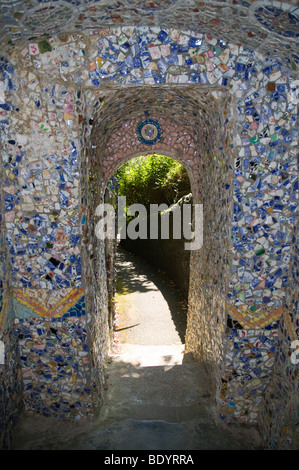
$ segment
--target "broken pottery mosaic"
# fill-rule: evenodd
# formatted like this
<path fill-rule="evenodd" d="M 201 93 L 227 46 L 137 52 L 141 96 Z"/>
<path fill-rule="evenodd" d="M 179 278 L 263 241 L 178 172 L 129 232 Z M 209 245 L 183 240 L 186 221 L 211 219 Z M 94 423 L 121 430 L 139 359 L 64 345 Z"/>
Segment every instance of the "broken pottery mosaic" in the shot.
<path fill-rule="evenodd" d="M 298 381 L 296 365 L 291 362 L 291 343 L 298 338 L 298 257 L 296 237 L 296 216 L 298 196 L 297 150 L 298 138 L 298 10 L 294 2 L 202 2 L 170 1 L 166 2 L 128 1 L 119 2 L 73 1 L 44 2 L 15 0 L 10 2 L 0 2 L 2 50 L 0 60 L 0 120 L 2 148 L 0 326 L 4 351 L 0 366 L 3 447 L 8 445 L 13 424 L 22 408 L 50 417 L 69 417 L 77 420 L 93 415 L 100 403 L 105 363 L 109 350 L 109 287 L 106 282 L 105 245 L 96 239 L 94 210 L 103 199 L 106 187 L 117 167 L 134 156 L 156 152 L 175 158 L 185 166 L 189 175 L 194 201 L 204 205 L 204 244 L 200 252 L 191 254 L 188 323 L 185 347 L 198 359 L 207 363 L 214 384 L 219 418 L 227 422 L 258 424 L 269 448 L 292 448 L 294 430 L 298 424 Z"/>

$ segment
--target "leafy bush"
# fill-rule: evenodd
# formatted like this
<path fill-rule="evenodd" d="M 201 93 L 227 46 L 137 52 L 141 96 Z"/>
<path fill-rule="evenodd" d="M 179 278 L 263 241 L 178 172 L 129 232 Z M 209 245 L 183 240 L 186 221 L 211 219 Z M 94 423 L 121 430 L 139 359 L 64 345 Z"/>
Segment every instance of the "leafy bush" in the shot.
<path fill-rule="evenodd" d="M 184 167 L 178 162 L 168 157 L 154 154 L 153 155 L 136 157 L 123 165 L 117 170 L 116 174 L 119 184 L 119 194 L 126 197 L 127 206 L 136 203 L 142 204 L 149 209 L 149 204 L 160 204 L 164 203 L 170 205 L 176 202 L 184 195 L 190 193 L 190 184 L 188 175 Z"/>

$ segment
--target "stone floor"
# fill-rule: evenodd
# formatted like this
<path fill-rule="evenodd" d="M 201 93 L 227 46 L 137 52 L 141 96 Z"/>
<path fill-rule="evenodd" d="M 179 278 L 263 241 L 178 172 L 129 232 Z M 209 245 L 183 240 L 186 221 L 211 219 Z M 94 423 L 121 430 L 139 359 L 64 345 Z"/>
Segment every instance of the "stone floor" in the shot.
<path fill-rule="evenodd" d="M 47 450 L 181 450 L 242 450 L 263 448 L 260 437 L 255 427 L 227 426 L 218 421 L 211 393 L 211 389 L 204 365 L 195 362 L 184 351 L 184 333 L 186 326 L 186 304 L 172 283 L 135 257 L 120 250 L 118 256 L 117 314 L 115 327 L 116 331 L 114 349 L 106 369 L 107 379 L 107 387 L 100 415 L 92 422 L 78 422 L 72 423 L 36 416 L 25 415 L 21 418 L 11 450 Z"/>

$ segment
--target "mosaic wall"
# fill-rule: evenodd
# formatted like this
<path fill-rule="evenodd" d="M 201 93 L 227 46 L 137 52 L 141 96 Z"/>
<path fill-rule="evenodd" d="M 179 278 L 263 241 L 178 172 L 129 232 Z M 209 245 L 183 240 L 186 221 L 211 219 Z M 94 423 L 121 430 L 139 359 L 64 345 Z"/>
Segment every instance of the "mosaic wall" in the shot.
<path fill-rule="evenodd" d="M 23 389 L 23 399 L 26 410 L 38 412 L 44 416 L 65 417 L 71 417 L 75 419 L 88 415 L 92 406 L 91 396 L 93 392 L 90 380 L 90 367 L 88 355 L 85 320 L 74 312 L 74 316 L 70 316 L 66 319 L 64 318 L 50 319 L 46 321 L 42 318 L 15 319 L 15 333 L 18 339 L 22 367 Z"/>
<path fill-rule="evenodd" d="M 247 45 L 233 45 L 233 31 L 223 31 L 222 19 L 206 33 L 207 23 L 198 31 L 198 12 L 194 29 L 151 26 L 150 9 L 145 7 L 144 26 L 125 26 L 114 17 L 115 24 L 97 29 L 71 28 L 67 34 L 63 28 L 68 26 L 68 15 L 56 16 L 59 35 L 26 39 L 17 34 L 17 23 L 38 28 L 46 25 L 36 6 L 37 22 L 15 12 L 22 2 L 13 2 L 15 28 L 12 41 L 4 41 L 3 55 L 0 59 L 0 119 L 2 146 L 3 188 L 2 194 L 6 235 L 6 254 L 9 258 L 13 307 L 7 320 L 6 303 L 2 301 L 1 327 L 10 326 L 18 337 L 26 407 L 51 416 L 80 416 L 92 408 L 94 395 L 100 394 L 103 364 L 108 350 L 108 315 L 104 249 L 94 237 L 93 209 L 103 196 L 105 183 L 119 164 L 135 154 L 161 148 L 185 163 L 199 202 L 202 197 L 208 208 L 210 232 L 202 256 L 207 259 L 206 272 L 194 257 L 194 268 L 205 287 L 198 295 L 192 292 L 189 326 L 190 347 L 196 355 L 216 364 L 218 399 L 222 418 L 230 421 L 257 422 L 262 398 L 279 354 L 278 328 L 283 338 L 297 325 L 296 298 L 285 304 L 296 242 L 293 236 L 298 189 L 296 156 L 298 137 L 296 122 L 298 91 L 295 68 L 298 57 L 285 46 L 295 39 L 296 13 L 289 14 L 289 29 L 269 32 L 274 21 L 270 10 L 254 10 L 255 21 L 264 25 L 265 51 L 254 46 L 261 41 L 254 23 L 244 20 Z M 150 118 L 158 120 L 164 133 L 151 147 L 139 139 L 138 123 Z M 207 348 L 198 332 L 203 326 L 211 345 L 213 332 L 217 331 L 212 358 L 208 358 Z M 267 46 L 278 36 L 273 57 L 267 57 Z M 92 11 L 85 4 L 83 17 L 92 23 Z M 56 6 L 68 8 L 71 2 L 57 2 Z M 41 372 L 37 378 L 35 363 L 40 363 Z M 270 419 L 279 421 L 279 412 Z M 214 308 L 220 315 L 210 315 Z M 218 232 L 218 241 L 211 238 Z M 122 17 L 123 11 L 113 13 Z M 293 380 L 292 373 L 285 380 Z"/>
<path fill-rule="evenodd" d="M 200 30 L 202 33 L 220 37 L 224 40 L 236 44 L 241 44 L 251 49 L 276 57 L 285 57 L 295 64 L 299 61 L 298 52 L 290 47 L 298 38 L 298 6 L 296 0 L 278 3 L 274 0 L 222 0 L 166 0 L 162 2 L 146 0 L 112 0 L 108 2 L 100 0 L 36 0 L 2 0 L 0 4 L 0 38 L 15 41 L 23 37 L 59 34 L 66 35 L 70 33 L 92 30 L 99 25 L 106 27 L 117 26 L 139 25 L 155 27 L 157 32 L 161 31 L 157 25 L 172 26 L 182 30 Z"/>
<path fill-rule="evenodd" d="M 298 372 L 299 354 L 296 348 L 299 332 L 299 317 L 298 313 L 299 309 L 298 298 L 298 278 L 299 274 L 298 265 L 298 243 L 295 242 L 298 238 L 298 224 L 294 226 L 293 235 L 293 260 L 290 272 L 289 281 L 289 287 L 286 297 L 286 304 L 289 310 L 284 313 L 284 322 L 280 323 L 278 331 L 279 348 L 270 385 L 266 391 L 259 421 L 263 433 L 270 448 L 279 449 L 298 449 L 299 401 L 299 379 Z"/>

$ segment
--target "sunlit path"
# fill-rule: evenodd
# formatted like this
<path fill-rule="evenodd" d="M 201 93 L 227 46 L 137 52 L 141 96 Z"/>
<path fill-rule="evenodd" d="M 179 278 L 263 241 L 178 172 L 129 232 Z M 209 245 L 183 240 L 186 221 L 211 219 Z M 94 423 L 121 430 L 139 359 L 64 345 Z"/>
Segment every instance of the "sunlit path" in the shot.
<path fill-rule="evenodd" d="M 123 250 L 119 250 L 117 266 L 117 289 L 116 302 L 117 308 L 114 350 L 115 359 L 120 358 L 125 361 L 144 366 L 179 364 L 183 362 L 184 343 L 187 309 L 186 303 L 175 287 L 167 279 L 160 275 L 152 268 L 138 258 Z"/>

